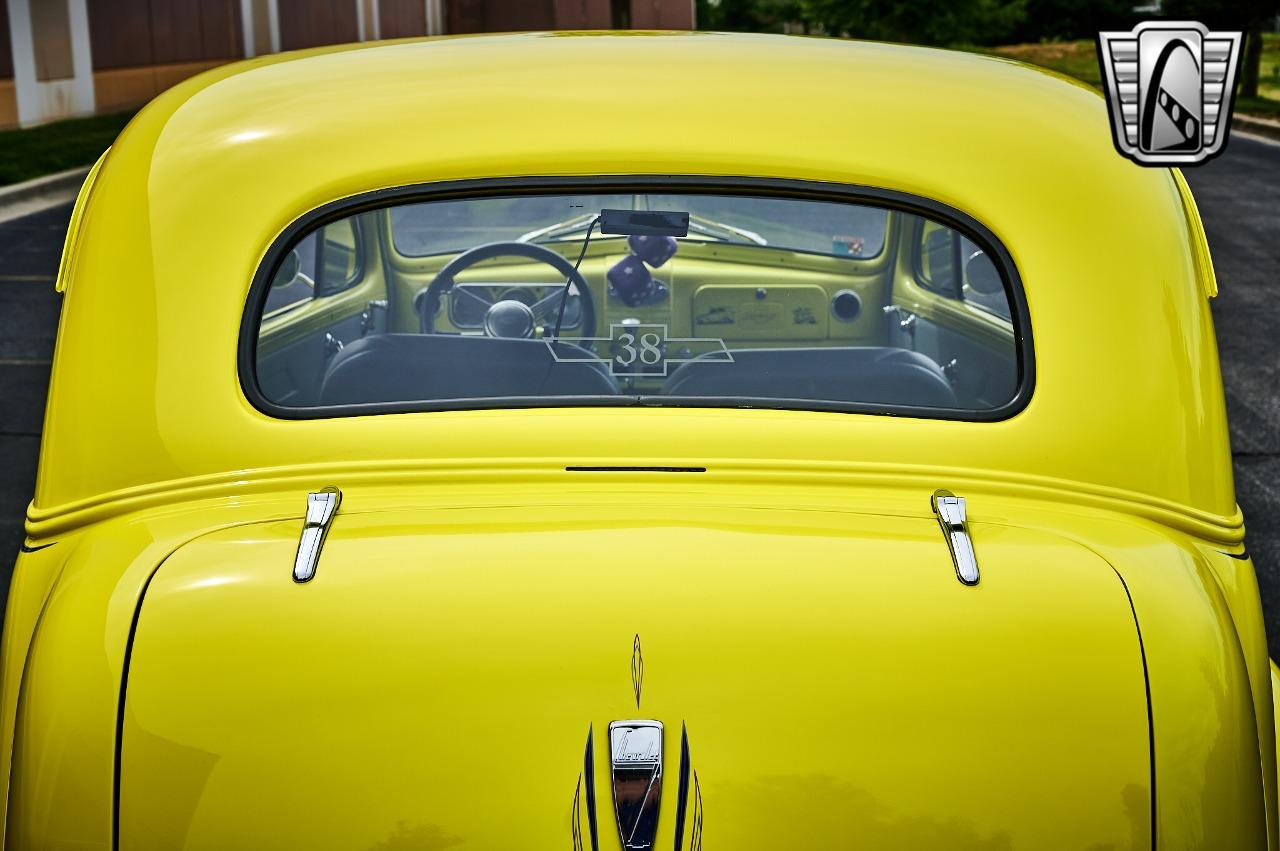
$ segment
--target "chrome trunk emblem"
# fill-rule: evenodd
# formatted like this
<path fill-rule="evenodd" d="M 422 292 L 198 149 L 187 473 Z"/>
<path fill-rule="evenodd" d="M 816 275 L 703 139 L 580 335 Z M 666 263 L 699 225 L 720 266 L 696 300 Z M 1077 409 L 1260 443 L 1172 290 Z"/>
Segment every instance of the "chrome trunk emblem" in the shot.
<path fill-rule="evenodd" d="M 662 783 L 663 726 L 659 721 L 645 720 L 613 721 L 609 726 L 613 793 L 617 818 L 623 849 L 652 849 L 655 840 Z"/>

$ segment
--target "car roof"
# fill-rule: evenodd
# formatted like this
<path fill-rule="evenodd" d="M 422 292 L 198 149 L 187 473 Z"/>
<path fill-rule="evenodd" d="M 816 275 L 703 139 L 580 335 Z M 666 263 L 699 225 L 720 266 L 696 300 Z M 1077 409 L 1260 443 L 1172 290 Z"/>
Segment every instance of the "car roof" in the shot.
<path fill-rule="evenodd" d="M 394 423 L 430 423 L 436 434 L 476 439 L 486 411 L 311 422 L 274 421 L 249 405 L 238 383 L 236 343 L 250 282 L 273 241 L 298 218 L 331 202 L 383 189 L 466 179 L 559 175 L 671 174 L 777 178 L 874 187 L 932 199 L 982 222 L 1007 248 L 1024 283 L 1035 335 L 1036 387 L 1028 408 L 1006 423 L 959 423 L 801 412 L 790 414 L 795 443 L 762 442 L 751 412 L 656 412 L 690 457 L 765 456 L 857 465 L 897 457 L 924 468 L 959 469 L 1169 508 L 1195 523 L 1240 525 L 1234 499 L 1198 222 L 1169 170 L 1139 167 L 1115 152 L 1103 98 L 1083 83 L 1005 59 L 953 51 L 819 38 L 717 33 L 577 32 L 436 38 L 278 54 L 214 69 L 169 89 L 134 119 L 109 153 L 82 201 L 59 286 L 67 287 L 38 484 L 28 524 L 34 530 L 70 523 L 84 507 L 243 478 L 317 459 L 375 462 L 422 453 L 422 439 Z M 719 438 L 690 443 L 681 416 L 728 422 Z M 579 447 L 605 458 L 616 447 L 590 438 Z M 548 413 L 509 412 L 541 423 Z"/>

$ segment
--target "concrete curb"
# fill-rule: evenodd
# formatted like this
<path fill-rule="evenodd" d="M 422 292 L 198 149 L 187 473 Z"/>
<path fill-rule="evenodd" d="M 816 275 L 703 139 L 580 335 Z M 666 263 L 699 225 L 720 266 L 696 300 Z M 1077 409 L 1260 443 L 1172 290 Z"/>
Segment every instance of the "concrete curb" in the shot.
<path fill-rule="evenodd" d="M 0 188 L 0 224 L 74 201 L 90 169 L 85 166 Z"/>
<path fill-rule="evenodd" d="M 1280 121 L 1259 118 L 1251 116 L 1235 114 L 1232 118 L 1232 130 L 1265 137 L 1272 140 L 1280 141 Z"/>

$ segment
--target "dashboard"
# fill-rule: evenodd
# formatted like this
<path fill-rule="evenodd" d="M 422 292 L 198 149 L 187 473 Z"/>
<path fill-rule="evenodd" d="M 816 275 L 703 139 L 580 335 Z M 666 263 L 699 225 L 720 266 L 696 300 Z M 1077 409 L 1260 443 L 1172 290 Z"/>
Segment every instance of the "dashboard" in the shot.
<path fill-rule="evenodd" d="M 565 302 L 562 335 L 610 339 L 611 329 L 639 324 L 664 326 L 669 337 L 721 340 L 729 347 L 876 345 L 884 342 L 884 306 L 888 301 L 891 267 L 881 259 L 863 260 L 692 242 L 681 245 L 681 253 L 652 272 L 652 280 L 642 294 L 617 286 L 615 270 L 629 259 L 624 246 L 611 239 L 586 258 L 581 266 L 595 309 L 596 329 L 581 328 L 581 294 L 571 294 Z M 485 334 L 485 312 L 499 301 L 512 300 L 531 308 L 542 318 L 555 313 L 537 306 L 558 308 L 564 285 L 550 269 L 535 263 L 494 263 L 460 277 L 443 300 L 437 319 L 439 331 L 469 334 Z M 551 335 L 551 321 L 537 324 L 533 336 Z M 742 262 L 741 253 L 749 254 L 751 263 Z"/>

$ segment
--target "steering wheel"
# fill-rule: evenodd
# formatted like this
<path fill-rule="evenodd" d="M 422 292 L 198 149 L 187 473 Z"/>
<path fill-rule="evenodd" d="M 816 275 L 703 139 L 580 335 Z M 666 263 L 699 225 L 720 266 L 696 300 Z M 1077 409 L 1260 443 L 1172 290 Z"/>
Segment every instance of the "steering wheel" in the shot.
<path fill-rule="evenodd" d="M 453 289 L 457 275 L 480 262 L 498 257 L 522 257 L 542 262 L 560 272 L 578 292 L 580 306 L 580 336 L 589 336 L 595 327 L 595 310 L 592 294 L 583 275 L 562 255 L 541 245 L 519 242 L 495 242 L 479 246 L 464 252 L 445 265 L 426 288 L 414 299 L 420 315 L 422 333 L 435 333 L 434 320 L 443 294 Z M 486 305 L 484 327 L 486 335 L 497 337 L 532 337 L 537 326 L 553 324 L 559 311 L 561 297 L 567 297 L 564 287 L 557 285 L 552 293 L 531 305 L 512 299 L 493 302 L 470 289 L 457 290 Z"/>

